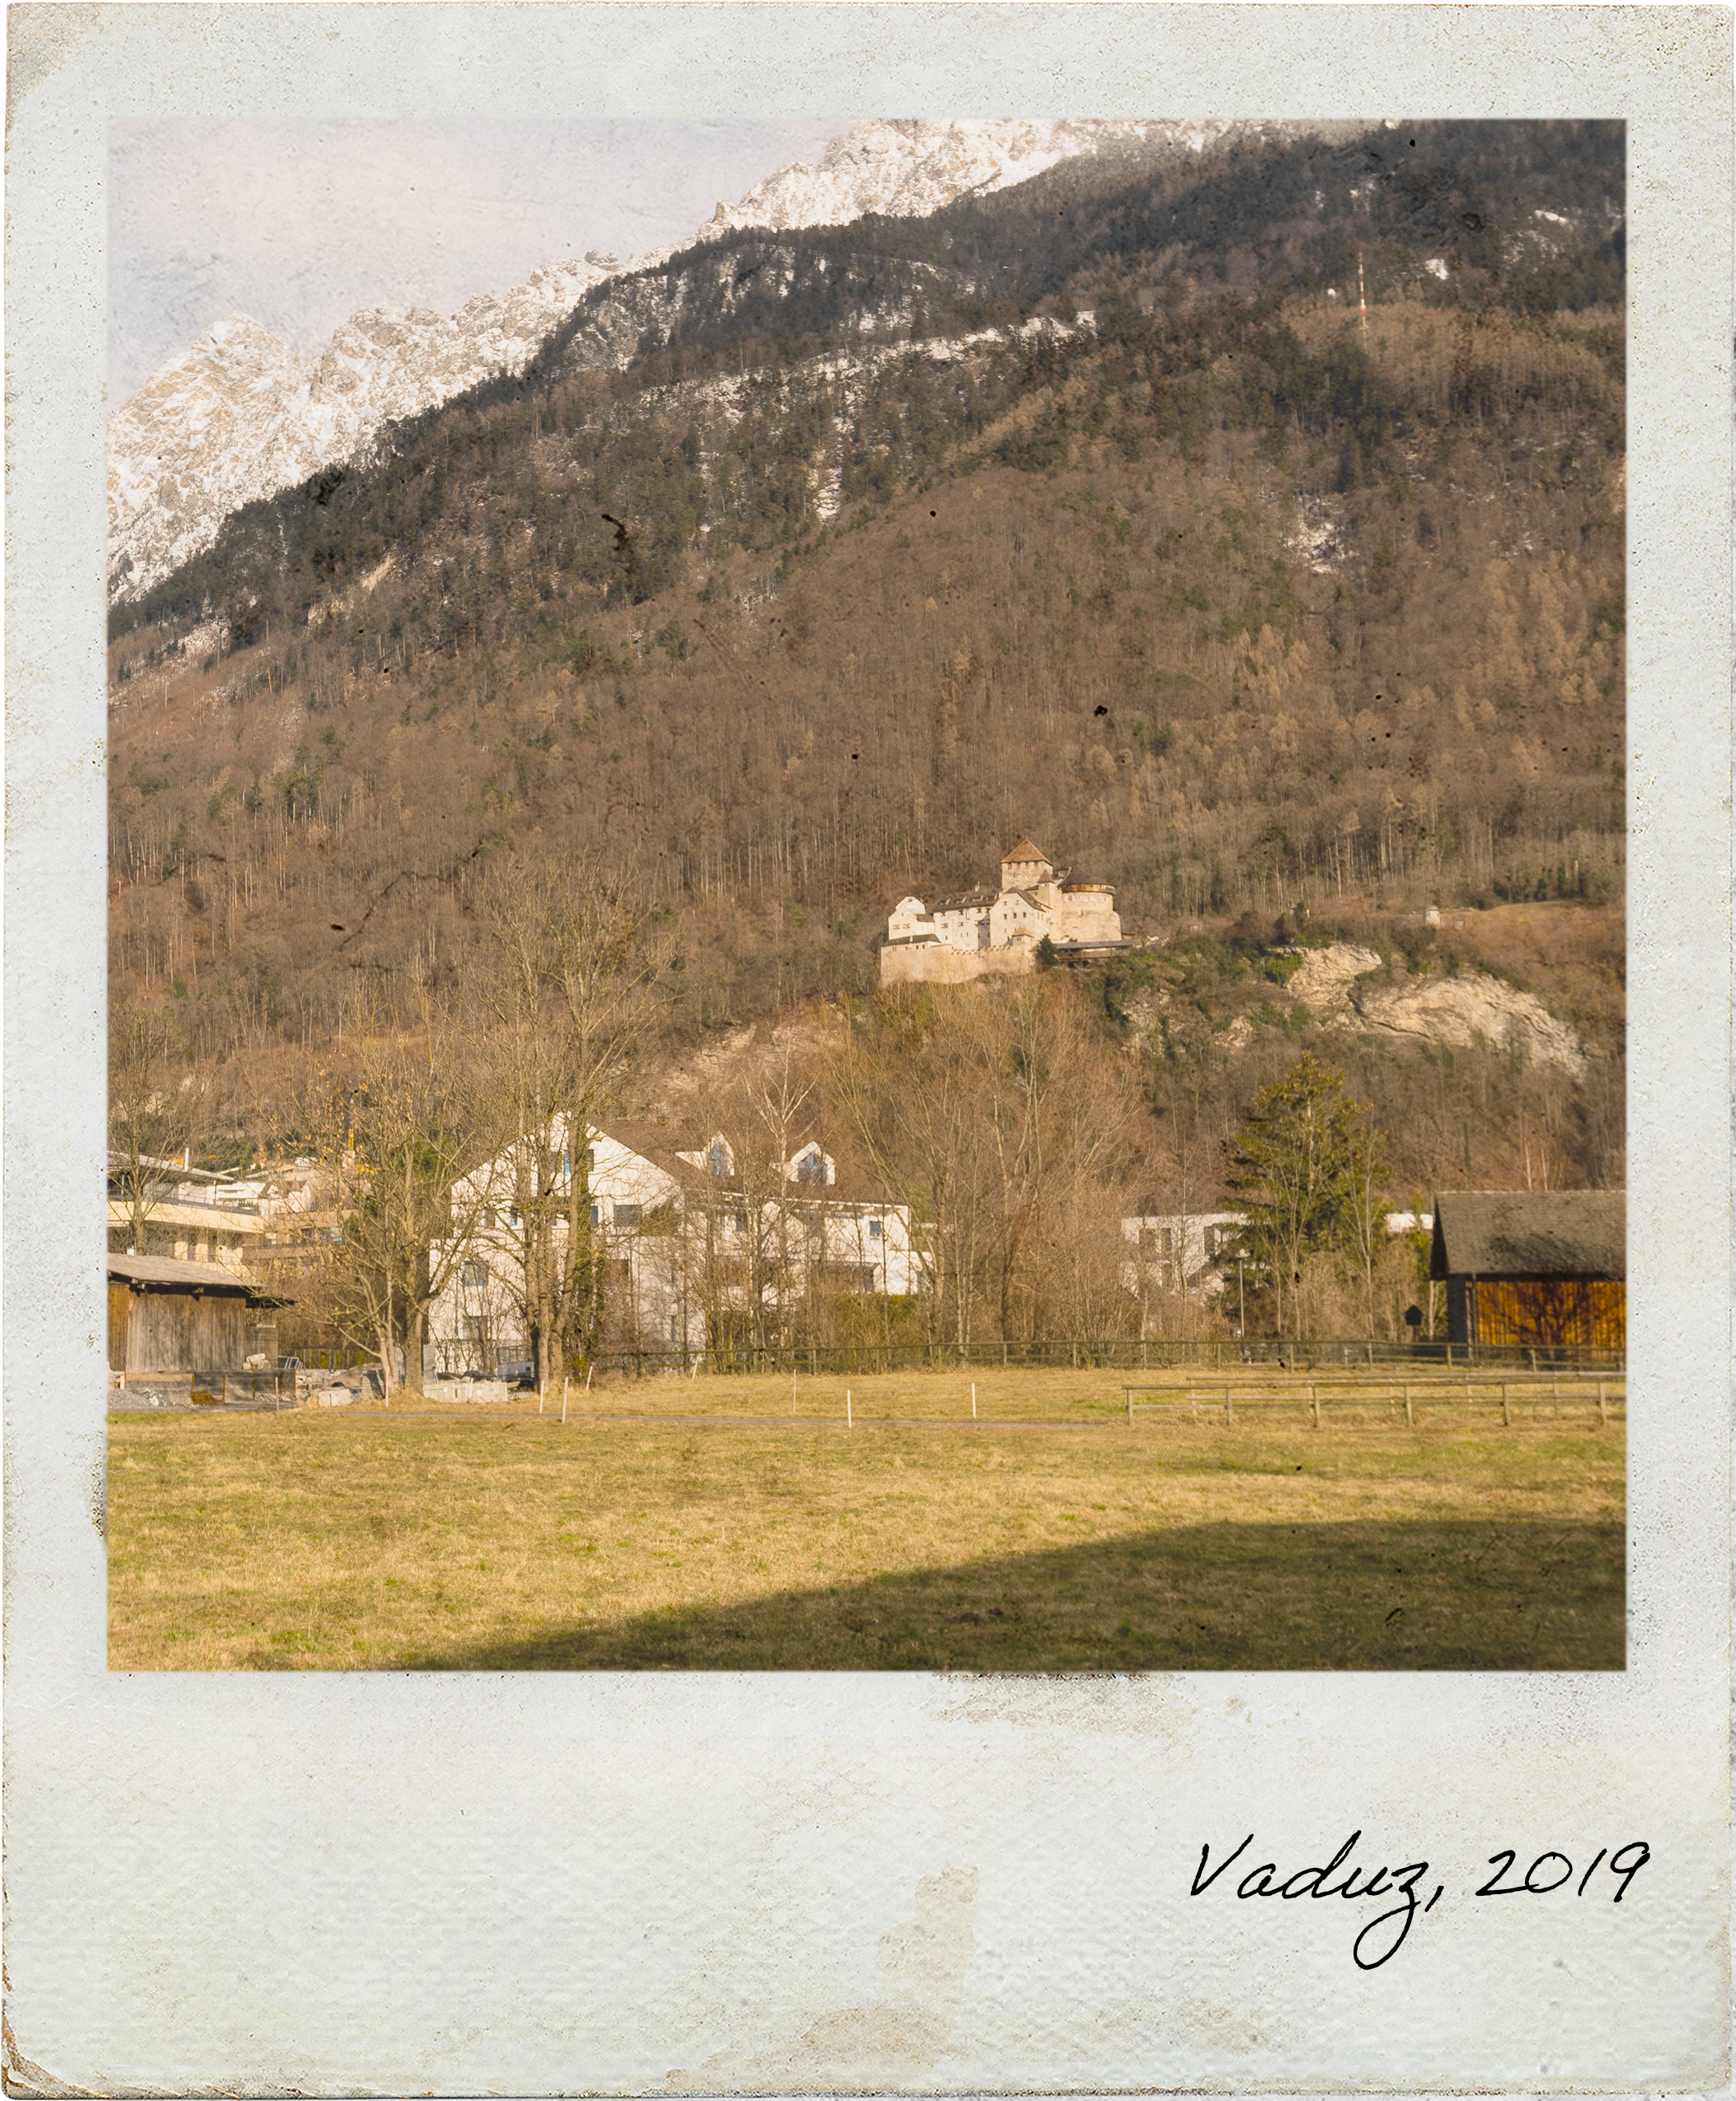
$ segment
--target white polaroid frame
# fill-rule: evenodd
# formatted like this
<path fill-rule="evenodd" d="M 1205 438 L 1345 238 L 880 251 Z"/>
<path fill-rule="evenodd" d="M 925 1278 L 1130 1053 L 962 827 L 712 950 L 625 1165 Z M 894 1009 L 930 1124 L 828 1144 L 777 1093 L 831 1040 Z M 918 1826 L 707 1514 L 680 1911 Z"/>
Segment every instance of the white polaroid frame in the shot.
<path fill-rule="evenodd" d="M 1708 2090 L 1728 2080 L 1731 15 L 1727 8 L 1146 6 L 15 6 L 10 17 L 4 1183 L 8 2092 L 639 2094 L 676 2091 Z M 1112 1678 L 686 1675 L 112 1675 L 105 1670 L 103 195 L 106 125 L 135 116 L 1550 115 L 1624 117 L 1628 125 L 1632 1317 L 1628 1668 L 1615 1674 L 1157 1674 Z M 1369 1865 L 1425 1861 L 1442 1895 L 1392 1961 L 1369 1971 L 1352 1961 L 1367 1907 L 1236 1900 L 1246 1861 L 1291 1875 L 1362 1833 Z M 1579 1863 L 1642 1838 L 1652 1856 L 1616 1906 L 1609 1890 L 1477 1898 L 1499 1848 Z M 1203 1845 L 1252 1847 L 1223 1879 L 1190 1894 Z"/>

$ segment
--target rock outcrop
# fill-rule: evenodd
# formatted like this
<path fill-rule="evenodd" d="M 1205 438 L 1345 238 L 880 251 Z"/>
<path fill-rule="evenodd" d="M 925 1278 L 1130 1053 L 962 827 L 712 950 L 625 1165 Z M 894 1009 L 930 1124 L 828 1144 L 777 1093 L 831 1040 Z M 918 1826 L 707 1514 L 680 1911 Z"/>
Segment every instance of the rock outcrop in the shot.
<path fill-rule="evenodd" d="M 1393 984 L 1365 985 L 1362 981 L 1383 967 L 1381 957 L 1371 950 L 1349 944 L 1335 944 L 1322 949 L 1302 951 L 1303 960 L 1287 984 L 1291 996 L 1304 1003 L 1321 1028 L 1413 1038 L 1456 1048 L 1470 1048 L 1480 1040 L 1502 1050 L 1517 1050 L 1531 1063 L 1556 1065 L 1578 1081 L 1586 1077 L 1587 1055 L 1574 1032 L 1534 998 L 1484 973 L 1468 971 L 1453 977 L 1418 976 Z"/>

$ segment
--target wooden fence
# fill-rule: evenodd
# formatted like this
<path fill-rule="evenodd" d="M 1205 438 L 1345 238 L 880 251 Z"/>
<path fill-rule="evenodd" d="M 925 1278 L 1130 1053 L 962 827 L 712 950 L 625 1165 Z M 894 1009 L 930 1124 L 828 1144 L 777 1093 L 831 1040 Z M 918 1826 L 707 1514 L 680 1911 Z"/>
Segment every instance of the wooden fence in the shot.
<path fill-rule="evenodd" d="M 1384 1410 L 1390 1421 L 1402 1410 L 1407 1425 L 1414 1426 L 1420 1411 L 1500 1411 L 1503 1426 L 1511 1426 L 1516 1412 L 1596 1412 L 1601 1425 L 1608 1424 L 1613 1408 L 1625 1413 L 1625 1376 L 1563 1371 L 1536 1375 L 1516 1371 L 1504 1376 L 1482 1370 L 1449 1372 L 1444 1367 L 1433 1373 L 1420 1370 L 1400 1376 L 1379 1371 L 1351 1375 L 1251 1373 L 1209 1380 L 1197 1379 L 1123 1386 L 1129 1426 L 1138 1412 L 1184 1413 L 1234 1422 L 1237 1414 L 1299 1408 L 1317 1430 L 1353 1414 Z"/>
<path fill-rule="evenodd" d="M 1138 1340 L 1117 1338 L 1018 1343 L 997 1340 L 970 1343 L 864 1342 L 846 1346 L 726 1347 L 599 1352 L 594 1368 L 639 1377 L 699 1370 L 716 1375 L 886 1373 L 965 1366 L 1223 1373 L 1239 1380 L 1253 1371 L 1314 1370 L 1326 1373 L 1385 1371 L 1390 1375 L 1506 1367 L 1534 1375 L 1551 1371 L 1622 1376 L 1624 1352 L 1571 1346 L 1500 1348 L 1442 1342 L 1395 1343 L 1366 1340 Z"/>

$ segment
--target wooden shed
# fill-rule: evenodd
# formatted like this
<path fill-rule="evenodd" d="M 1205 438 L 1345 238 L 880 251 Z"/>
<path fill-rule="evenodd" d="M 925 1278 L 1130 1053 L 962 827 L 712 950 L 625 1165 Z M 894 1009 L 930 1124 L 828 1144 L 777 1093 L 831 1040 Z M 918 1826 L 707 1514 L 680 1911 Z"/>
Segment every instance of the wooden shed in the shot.
<path fill-rule="evenodd" d="M 109 1367 L 126 1373 L 189 1371 L 207 1385 L 242 1366 L 247 1357 L 263 1348 L 275 1353 L 275 1330 L 268 1322 L 270 1311 L 286 1302 L 252 1279 L 218 1265 L 159 1256 L 109 1254 L 108 1258 Z"/>
<path fill-rule="evenodd" d="M 1592 1347 L 1620 1351 L 1625 1347 L 1625 1198 L 1623 1192 L 1554 1191 L 1547 1192 L 1442 1192 L 1435 1197 L 1431 1275 L 1446 1283 L 1449 1341 L 1495 1348 Z"/>

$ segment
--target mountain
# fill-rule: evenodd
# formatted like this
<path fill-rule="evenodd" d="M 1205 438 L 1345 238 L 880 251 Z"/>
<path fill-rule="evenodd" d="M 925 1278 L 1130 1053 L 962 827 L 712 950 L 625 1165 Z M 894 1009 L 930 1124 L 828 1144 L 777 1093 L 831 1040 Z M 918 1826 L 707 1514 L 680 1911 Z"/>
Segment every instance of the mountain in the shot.
<path fill-rule="evenodd" d="M 133 597 L 209 545 L 225 517 L 243 505 L 305 480 L 325 465 L 353 459 L 384 425 L 437 405 L 500 373 L 521 370 L 552 327 L 608 272 L 595 264 L 570 261 L 549 265 L 504 295 L 479 295 L 449 319 L 426 309 L 364 309 L 349 318 L 318 359 L 309 361 L 248 315 L 231 315 L 161 369 L 114 413 L 109 431 L 108 520 L 111 595 Z"/>
<path fill-rule="evenodd" d="M 358 457 L 386 425 L 414 416 L 499 374 L 516 374 L 585 292 L 608 277 L 656 269 L 673 251 L 660 250 L 625 263 L 604 254 L 552 263 L 504 295 L 480 295 L 450 319 L 426 310 L 364 309 L 349 318 L 320 357 L 309 361 L 248 315 L 231 315 L 157 373 L 112 417 L 108 501 L 111 597 L 134 599 L 211 543 L 224 518 L 240 507 Z M 1166 121 L 858 121 L 814 167 L 796 162 L 777 172 L 733 207 L 721 204 L 699 238 L 712 240 L 740 227 L 792 229 L 847 223 L 865 216 L 923 217 L 962 195 L 983 195 L 1024 181 L 1073 156 L 1119 161 L 1137 154 L 1189 158 L 1233 132 L 1250 137 L 1284 128 Z M 638 346 L 636 333 L 602 344 L 598 361 L 625 363 Z"/>
<path fill-rule="evenodd" d="M 671 1042 L 868 989 L 891 901 L 970 888 L 1021 831 L 1115 892 L 1125 927 L 1147 947 L 1081 996 L 1220 1124 L 1306 1043 L 1357 1066 L 1405 1180 L 1509 1179 L 1619 1174 L 1622 1069 L 1624 343 L 1619 126 L 1461 124 L 1225 143 L 1196 158 L 1071 156 L 1033 178 L 905 218 L 868 212 L 841 226 L 722 229 L 684 253 L 596 282 L 527 361 L 393 426 L 351 464 L 236 510 L 204 551 L 111 614 L 111 986 L 175 1016 L 190 1055 L 229 1061 L 270 1094 L 275 1057 L 328 1045 L 353 994 L 392 1008 L 461 982 L 479 877 L 515 858 L 592 854 L 644 899 L 671 959 L 659 989 Z M 1374 1035 L 1344 1036 L 1298 950 L 1327 938 L 1381 964 L 1353 1004 Z M 1570 1029 L 1580 1067 L 1497 1041 L 1496 979 Z M 234 367 L 276 384 L 268 346 Z M 1365 330 L 1353 301 L 1360 253 L 1371 303 Z"/>
<path fill-rule="evenodd" d="M 1048 120 L 871 120 L 855 122 L 815 166 L 795 163 L 773 174 L 733 206 L 720 202 L 712 220 L 699 231 L 701 240 L 749 227 L 786 230 L 846 223 L 869 213 L 891 217 L 926 217 L 964 195 L 984 195 L 1028 180 L 1071 156 L 1120 158 L 1134 152 L 1195 155 L 1230 133 L 1253 135 L 1283 129 L 1225 121 Z"/>

